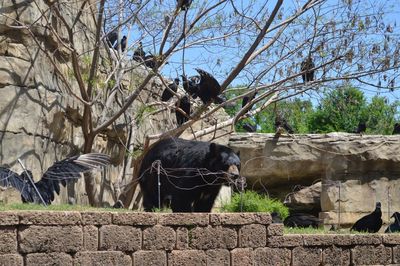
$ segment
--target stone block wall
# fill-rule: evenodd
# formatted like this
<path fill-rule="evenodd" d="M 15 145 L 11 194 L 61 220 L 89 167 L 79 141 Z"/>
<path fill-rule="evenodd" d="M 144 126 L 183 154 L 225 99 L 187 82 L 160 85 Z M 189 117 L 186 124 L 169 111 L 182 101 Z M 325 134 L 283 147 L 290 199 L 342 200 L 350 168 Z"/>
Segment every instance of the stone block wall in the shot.
<path fill-rule="evenodd" d="M 361 235 L 332 234 L 316 235 L 283 235 L 283 224 L 271 224 L 271 216 L 267 213 L 209 214 L 205 213 L 193 214 L 179 214 L 108 212 L 35 212 L 0 212 L 0 265 L 239 265 L 381 265 L 400 264 L 400 234 L 384 235 L 379 234 Z"/>
<path fill-rule="evenodd" d="M 381 202 L 384 222 L 388 221 L 393 212 L 400 209 L 400 152 L 400 139 L 398 135 L 362 135 L 349 133 L 333 132 L 328 134 L 306 134 L 284 135 L 276 139 L 274 134 L 248 133 L 237 133 L 230 136 L 229 146 L 236 151 L 240 151 L 241 159 L 241 174 L 247 178 L 248 187 L 267 192 L 269 196 L 278 198 L 289 203 L 289 207 L 300 212 L 311 212 L 319 217 L 326 226 L 340 223 L 342 227 L 349 227 L 360 218 L 374 210 L 376 202 Z M 310 188 L 296 204 L 291 203 L 291 195 L 300 188 L 307 187 L 315 184 L 321 182 L 317 187 Z"/>

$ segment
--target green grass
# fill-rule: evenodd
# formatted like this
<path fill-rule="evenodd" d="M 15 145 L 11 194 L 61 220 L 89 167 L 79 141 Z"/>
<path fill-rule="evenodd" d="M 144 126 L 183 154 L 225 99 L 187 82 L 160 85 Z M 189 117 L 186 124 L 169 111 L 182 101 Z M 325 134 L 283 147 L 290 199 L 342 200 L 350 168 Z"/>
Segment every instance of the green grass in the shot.
<path fill-rule="evenodd" d="M 172 213 L 172 209 L 171 208 L 167 208 L 163 207 L 165 208 L 153 208 L 152 211 L 156 213 Z"/>
<path fill-rule="evenodd" d="M 315 228 L 311 227 L 303 228 L 293 227 L 295 228 L 289 227 L 284 227 L 284 234 L 325 234 L 334 233 L 334 232 L 326 230 L 325 230 L 322 228 Z"/>
<path fill-rule="evenodd" d="M 342 229 L 335 231 L 330 231 L 321 227 L 319 228 L 307 227 L 309 228 L 302 228 L 294 227 L 296 228 L 288 227 L 284 227 L 284 234 L 354 234 L 371 234 L 367 232 L 348 231 L 350 230 L 348 229 Z"/>
<path fill-rule="evenodd" d="M 62 204 L 58 204 L 50 205 L 46 207 L 42 205 L 29 203 L 20 203 L 4 204 L 0 203 L 0 211 L 6 211 L 19 210 L 30 211 L 28 210 L 37 211 L 37 210 L 44 211 L 105 211 L 122 212 L 126 212 L 131 210 L 126 209 L 104 208 L 99 208 L 88 206 L 78 205 Z"/>
<path fill-rule="evenodd" d="M 259 194 L 257 192 L 248 190 L 241 195 L 240 193 L 235 193 L 232 198 L 230 203 L 224 204 L 222 207 L 222 211 L 225 212 L 276 212 L 284 219 L 289 215 L 289 211 L 287 207 L 283 203 L 278 200 L 269 198 Z"/>

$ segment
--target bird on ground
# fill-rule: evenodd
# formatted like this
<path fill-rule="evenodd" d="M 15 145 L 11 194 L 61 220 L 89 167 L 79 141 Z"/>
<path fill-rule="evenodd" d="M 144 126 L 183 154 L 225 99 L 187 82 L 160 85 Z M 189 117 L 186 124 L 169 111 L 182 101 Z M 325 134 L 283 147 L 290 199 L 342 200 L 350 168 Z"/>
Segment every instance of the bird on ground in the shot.
<path fill-rule="evenodd" d="M 221 87 L 217 80 L 209 73 L 201 69 L 197 68 L 195 70 L 199 73 L 200 77 L 198 94 L 199 97 L 205 105 L 212 102 L 217 103 L 221 102 L 220 101 L 220 97 L 219 96 L 221 92 Z"/>
<path fill-rule="evenodd" d="M 121 46 L 121 51 L 124 52 L 126 48 L 127 42 L 127 37 L 124 35 L 121 40 L 120 42 Z M 117 50 L 118 50 L 119 46 L 119 45 L 118 41 L 114 46 L 114 49 Z"/>
<path fill-rule="evenodd" d="M 110 158 L 108 155 L 99 153 L 89 153 L 86 154 L 75 156 L 56 162 L 44 173 L 40 180 L 33 185 L 30 180 L 33 180 L 32 172 L 29 170 L 23 171 L 20 175 L 5 167 L 0 167 L 0 186 L 5 187 L 13 187 L 19 191 L 23 202 L 42 203 L 41 197 L 45 204 L 49 205 L 54 199 L 54 191 L 58 195 L 60 191 L 60 183 L 65 187 L 68 181 L 80 178 L 81 174 L 96 168 L 110 164 Z M 35 185 L 40 195 L 39 196 L 34 186 Z"/>
<path fill-rule="evenodd" d="M 182 79 L 182 84 L 185 91 L 191 96 L 195 99 L 196 98 L 197 98 L 199 90 L 199 85 L 200 77 L 198 76 L 193 76 L 188 78 L 184 75 L 181 75 Z"/>
<path fill-rule="evenodd" d="M 381 203 L 377 201 L 375 210 L 371 213 L 361 218 L 354 224 L 350 230 L 351 231 L 375 233 L 379 231 L 382 225 L 382 221 L 381 216 L 382 216 L 381 207 Z"/>
<path fill-rule="evenodd" d="M 257 128 L 256 125 L 253 125 L 249 123 L 244 123 L 242 127 L 245 131 L 250 133 L 255 132 L 256 132 Z"/>
<path fill-rule="evenodd" d="M 117 200 L 112 207 L 113 208 L 119 209 L 124 208 L 124 205 L 122 201 L 121 200 Z"/>
<path fill-rule="evenodd" d="M 296 213 L 288 216 L 283 222 L 285 226 L 290 227 L 309 227 L 318 228 L 320 223 L 320 219 L 315 216 L 309 214 L 303 213 Z"/>
<path fill-rule="evenodd" d="M 399 134 L 400 134 L 400 123 L 395 123 L 394 125 L 394 129 L 393 130 L 392 135 Z"/>
<path fill-rule="evenodd" d="M 294 132 L 292 128 L 283 116 L 279 114 L 278 113 L 275 117 L 275 127 L 276 135 L 279 135 L 284 133 L 285 131 L 290 134 L 293 134 Z"/>
<path fill-rule="evenodd" d="M 272 223 L 282 223 L 282 219 L 279 213 L 275 212 L 273 212 L 271 213 Z"/>
<path fill-rule="evenodd" d="M 178 9 L 181 9 L 183 11 L 188 10 L 192 2 L 192 0 L 177 0 Z"/>
<path fill-rule="evenodd" d="M 385 231 L 385 233 L 387 233 L 400 232 L 400 213 L 398 212 L 396 212 L 390 217 L 395 219 L 394 223 L 390 224 Z"/>
<path fill-rule="evenodd" d="M 177 122 L 179 126 L 183 124 L 189 120 L 190 112 L 191 108 L 190 104 L 190 100 L 188 96 L 185 95 L 180 99 L 177 101 L 176 106 L 182 110 L 186 113 L 186 115 L 181 112 L 178 110 L 176 110 L 176 116 Z"/>
<path fill-rule="evenodd" d="M 245 105 L 246 107 L 246 104 L 254 99 L 256 95 L 256 91 L 253 92 L 243 97 L 242 102 L 242 109 Z"/>
<path fill-rule="evenodd" d="M 179 82 L 180 82 L 179 78 L 175 78 L 173 82 L 174 83 L 169 84 L 167 88 L 163 91 L 161 98 L 161 101 L 165 102 L 171 99 L 174 95 L 172 92 L 172 91 L 176 93 L 178 89 Z"/>
<path fill-rule="evenodd" d="M 113 48 L 116 41 L 117 41 L 118 37 L 118 33 L 116 31 L 112 31 L 114 32 L 109 33 L 106 38 L 107 42 L 107 44 L 108 44 L 110 48 Z"/>
<path fill-rule="evenodd" d="M 367 126 L 365 122 L 359 122 L 357 129 L 355 129 L 353 133 L 356 133 L 362 135 L 364 133 L 365 133 Z"/>
<path fill-rule="evenodd" d="M 301 64 L 301 69 L 303 82 L 305 83 L 314 80 L 314 75 L 315 71 L 311 69 L 315 68 L 315 66 L 314 64 L 311 56 L 308 56 Z"/>

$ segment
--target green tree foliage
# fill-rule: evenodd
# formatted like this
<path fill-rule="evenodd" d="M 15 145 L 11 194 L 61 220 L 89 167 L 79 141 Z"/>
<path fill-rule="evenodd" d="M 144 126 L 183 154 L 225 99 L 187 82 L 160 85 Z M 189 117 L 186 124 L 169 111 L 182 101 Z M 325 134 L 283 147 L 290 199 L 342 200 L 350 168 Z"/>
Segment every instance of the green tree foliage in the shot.
<path fill-rule="evenodd" d="M 260 132 L 267 133 L 275 132 L 275 119 L 276 113 L 280 113 L 288 122 L 296 133 L 308 133 L 308 124 L 309 116 L 313 113 L 312 105 L 311 101 L 296 98 L 292 100 L 280 101 L 270 106 L 265 110 L 256 115 L 255 120 L 260 127 Z"/>
<path fill-rule="evenodd" d="M 326 94 L 320 105 L 316 109 L 312 115 L 309 122 L 309 128 L 310 132 L 320 133 L 335 132 L 354 132 L 360 122 L 366 123 L 367 127 L 366 133 L 375 134 L 391 134 L 395 120 L 396 115 L 399 104 L 397 101 L 391 104 L 389 104 L 386 98 L 381 96 L 374 96 L 368 104 L 363 93 L 360 89 L 349 86 L 345 86 L 332 91 Z"/>
<path fill-rule="evenodd" d="M 315 108 L 310 100 L 305 100 L 297 98 L 278 102 L 270 106 L 255 116 L 238 122 L 236 126 L 237 132 L 244 132 L 242 127 L 243 123 L 250 123 L 257 126 L 257 132 L 264 133 L 271 133 L 275 132 L 274 123 L 276 113 L 281 113 L 292 127 L 296 133 L 318 133 L 341 132 L 354 132 L 360 122 L 364 122 L 368 125 L 366 133 L 373 134 L 391 134 L 396 118 L 399 102 L 388 103 L 387 98 L 382 96 L 375 96 L 368 101 L 360 89 L 350 86 L 343 86 L 325 93 L 319 104 Z M 241 107 L 241 102 L 234 107 L 227 109 L 227 112 L 232 115 L 236 114 Z"/>
<path fill-rule="evenodd" d="M 396 117 L 397 109 L 399 105 L 399 102 L 395 102 L 388 105 L 387 99 L 384 97 L 376 96 L 372 98 L 370 105 L 368 105 L 367 110 L 368 117 L 367 124 L 367 133 L 376 134 L 392 134 L 393 129 Z"/>
<path fill-rule="evenodd" d="M 357 127 L 359 122 L 367 122 L 366 103 L 365 97 L 359 89 L 352 87 L 340 87 L 339 89 L 333 90 L 326 94 L 320 105 L 316 109 L 310 119 L 309 126 L 310 131 L 315 133 L 338 132 L 353 132 Z"/>

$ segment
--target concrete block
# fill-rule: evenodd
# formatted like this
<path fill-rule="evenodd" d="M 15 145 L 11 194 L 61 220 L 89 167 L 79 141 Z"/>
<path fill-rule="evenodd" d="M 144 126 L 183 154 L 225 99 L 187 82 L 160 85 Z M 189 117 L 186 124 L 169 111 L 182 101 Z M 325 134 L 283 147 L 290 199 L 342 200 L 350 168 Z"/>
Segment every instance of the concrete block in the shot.
<path fill-rule="evenodd" d="M 18 234 L 19 246 L 19 250 L 24 253 L 47 252 L 63 252 L 68 253 L 81 251 L 83 247 L 83 235 L 82 228 L 78 226 L 30 226 L 19 230 Z"/>
<path fill-rule="evenodd" d="M 156 226 L 148 228 L 143 231 L 143 249 L 152 250 L 170 250 L 174 249 L 176 242 L 176 234 L 173 228 L 159 225 L 156 225 Z"/>
<path fill-rule="evenodd" d="M 108 225 L 104 225 L 99 229 L 100 235 L 100 249 L 103 250 L 129 251 L 135 251 L 141 249 L 141 244 L 142 234 L 140 229 L 134 227 L 128 226 Z"/>
<path fill-rule="evenodd" d="M 265 247 L 267 238 L 266 231 L 267 233 L 266 227 L 265 225 L 257 224 L 249 224 L 251 225 L 246 225 L 242 226 L 239 230 L 239 247 Z"/>
<path fill-rule="evenodd" d="M 212 227 L 199 227 L 189 230 L 189 247 L 196 249 L 214 249 L 223 248 L 232 249 L 237 247 L 237 234 L 235 230 L 230 228 L 218 227 Z"/>

